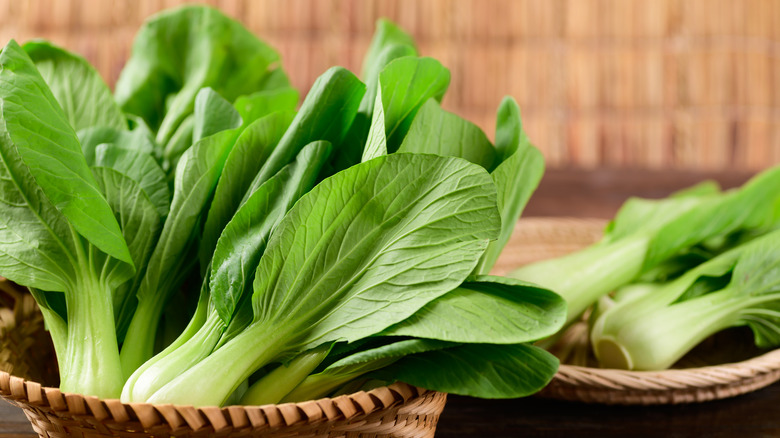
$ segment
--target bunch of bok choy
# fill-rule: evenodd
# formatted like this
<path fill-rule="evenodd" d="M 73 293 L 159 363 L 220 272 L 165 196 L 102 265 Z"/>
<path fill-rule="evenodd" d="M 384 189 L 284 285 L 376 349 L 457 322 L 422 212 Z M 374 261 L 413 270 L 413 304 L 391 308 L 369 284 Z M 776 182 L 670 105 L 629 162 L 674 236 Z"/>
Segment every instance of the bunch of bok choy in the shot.
<path fill-rule="evenodd" d="M 780 166 L 762 171 L 739 188 L 722 191 L 713 182 L 706 182 L 657 200 L 633 198 L 627 201 L 608 225 L 601 240 L 593 245 L 568 255 L 523 266 L 510 273 L 510 277 L 536 282 L 558 292 L 569 304 L 569 324 L 594 305 L 590 318 L 590 338 L 595 356 L 604 367 L 647 370 L 667 369 L 706 338 L 726 328 L 746 325 L 754 331 L 756 346 L 766 348 L 780 346 L 780 306 L 780 283 L 776 277 L 780 271 L 777 228 L 780 223 Z"/>
<path fill-rule="evenodd" d="M 522 281 L 486 276 L 543 173 L 543 159 L 523 132 L 516 103 L 509 97 L 499 106 L 495 146 L 477 126 L 442 109 L 439 103 L 449 84 L 449 71 L 434 59 L 419 56 L 411 38 L 389 21 L 380 21 L 364 65 L 362 80 L 342 67 L 331 67 L 318 78 L 300 105 L 275 52 L 236 22 L 209 7 L 188 6 L 160 13 L 142 26 L 113 94 L 85 59 L 45 42 L 9 43 L 0 51 L 0 198 L 0 275 L 29 288 L 38 302 L 56 348 L 63 391 L 134 401 L 207 405 L 270 403 L 311 398 L 398 380 L 427 388 L 482 397 L 519 397 L 540 390 L 557 370 L 557 359 L 531 343 L 559 331 L 566 318 L 566 302 L 549 290 Z"/>

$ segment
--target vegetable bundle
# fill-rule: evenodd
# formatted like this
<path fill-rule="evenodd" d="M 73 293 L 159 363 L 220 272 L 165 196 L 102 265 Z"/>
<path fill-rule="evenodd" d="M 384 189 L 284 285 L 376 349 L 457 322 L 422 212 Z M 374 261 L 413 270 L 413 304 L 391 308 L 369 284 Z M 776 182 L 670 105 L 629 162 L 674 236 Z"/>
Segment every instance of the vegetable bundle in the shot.
<path fill-rule="evenodd" d="M 530 343 L 555 333 L 565 321 L 566 305 L 555 293 L 522 281 L 487 276 L 543 171 L 543 160 L 523 132 L 516 103 L 509 97 L 499 107 L 495 145 L 473 124 L 442 109 L 439 103 L 449 84 L 449 71 L 434 59 L 419 56 L 411 38 L 388 21 L 380 21 L 360 78 L 337 66 L 320 75 L 300 105 L 275 52 L 236 22 L 208 7 L 190 6 L 161 13 L 142 26 L 113 95 L 85 59 L 45 42 L 8 43 L 0 54 L 0 252 L 0 275 L 30 288 L 41 308 L 58 356 L 62 390 L 124 400 L 206 405 L 271 403 L 307 399 L 399 380 L 437 390 L 484 397 L 517 397 L 538 391 L 554 375 L 558 360 Z"/>
<path fill-rule="evenodd" d="M 594 354 L 602 366 L 613 368 L 655 370 L 668 368 L 706 338 L 728 327 L 747 326 L 753 331 L 756 346 L 764 348 L 780 346 L 780 235 L 776 230 L 780 224 L 780 167 L 773 167 L 760 173 L 739 188 L 722 192 L 715 183 L 705 182 L 659 200 L 629 199 L 606 228 L 603 238 L 594 245 L 563 257 L 539 262 L 522 267 L 510 273 L 511 277 L 536 282 L 558 292 L 569 304 L 569 322 L 573 322 L 592 306 L 589 335 Z"/>

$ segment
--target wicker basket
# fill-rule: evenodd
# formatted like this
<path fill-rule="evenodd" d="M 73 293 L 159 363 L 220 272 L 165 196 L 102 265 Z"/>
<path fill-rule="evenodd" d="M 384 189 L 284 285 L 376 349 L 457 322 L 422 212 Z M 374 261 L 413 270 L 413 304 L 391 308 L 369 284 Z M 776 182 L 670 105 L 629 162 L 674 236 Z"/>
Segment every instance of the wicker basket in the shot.
<path fill-rule="evenodd" d="M 586 324 L 582 323 L 571 327 L 555 347 L 567 351 L 564 361 L 551 383 L 538 394 L 543 397 L 592 403 L 633 405 L 670 404 L 700 402 L 730 397 L 760 389 L 780 379 L 780 350 L 766 352 L 754 348 L 749 331 L 733 330 L 712 337 L 677 363 L 674 369 L 646 372 L 596 368 L 588 345 Z M 600 219 L 530 218 L 520 220 L 509 244 L 496 265 L 496 273 L 502 274 L 514 267 L 537 260 L 563 255 L 594 242 L 601 236 L 606 221 Z M 587 365 L 572 365 L 566 360 Z"/>
<path fill-rule="evenodd" d="M 56 364 L 50 339 L 44 329 L 42 317 L 31 296 L 14 289 L 9 282 L 1 281 L 0 287 L 0 396 L 23 409 L 34 430 L 43 438 L 80 437 L 236 437 L 240 436 L 293 437 L 432 437 L 446 401 L 446 394 L 398 383 L 364 392 L 307 402 L 260 406 L 204 407 L 157 405 L 142 403 L 124 404 L 117 400 L 106 400 L 74 394 L 64 394 L 57 389 L 41 384 L 56 385 Z"/>

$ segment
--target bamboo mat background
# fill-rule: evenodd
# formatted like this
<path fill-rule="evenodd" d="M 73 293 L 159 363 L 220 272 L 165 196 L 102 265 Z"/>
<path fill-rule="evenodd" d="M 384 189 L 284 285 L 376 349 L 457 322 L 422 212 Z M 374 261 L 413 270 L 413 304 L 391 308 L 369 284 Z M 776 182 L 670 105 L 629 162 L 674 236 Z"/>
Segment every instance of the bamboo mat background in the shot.
<path fill-rule="evenodd" d="M 337 63 L 358 72 L 377 17 L 389 17 L 415 36 L 422 54 L 435 57 L 452 70 L 452 81 L 444 106 L 478 124 L 493 138 L 495 110 L 503 95 L 513 95 L 520 103 L 527 132 L 544 153 L 549 166 L 671 168 L 703 170 L 758 170 L 780 161 L 780 0 L 284 0 L 208 0 L 280 50 L 293 84 L 304 92 L 324 69 Z M 112 86 L 127 58 L 132 39 L 142 20 L 156 11 L 183 3 L 177 0 L 0 0 L 0 40 L 45 37 L 88 58 Z"/>

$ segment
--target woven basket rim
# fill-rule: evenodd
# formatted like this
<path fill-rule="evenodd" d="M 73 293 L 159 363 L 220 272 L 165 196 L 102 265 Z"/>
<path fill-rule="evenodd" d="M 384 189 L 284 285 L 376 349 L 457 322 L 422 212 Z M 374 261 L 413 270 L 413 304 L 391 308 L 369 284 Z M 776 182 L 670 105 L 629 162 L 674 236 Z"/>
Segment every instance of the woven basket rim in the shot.
<path fill-rule="evenodd" d="M 626 405 L 644 405 L 673 404 L 702 402 L 728 398 L 756 391 L 780 380 L 780 349 L 775 349 L 744 361 L 689 368 L 678 368 L 655 371 L 640 371 L 590 367 L 577 365 L 561 364 L 558 371 L 549 385 L 537 394 L 541 397 L 581 402 Z"/>
<path fill-rule="evenodd" d="M 51 387 L 0 371 L 0 397 L 24 409 L 34 408 L 52 411 L 58 416 L 69 417 L 90 417 L 104 424 L 119 425 L 137 423 L 145 430 L 168 428 L 172 431 L 188 429 L 197 431 L 212 427 L 214 434 L 244 429 L 259 430 L 272 430 L 327 422 L 352 421 L 376 412 L 436 396 L 447 396 L 445 394 L 399 382 L 366 391 L 360 391 L 350 394 L 295 403 L 272 404 L 259 406 L 237 405 L 223 407 L 141 403 L 124 403 L 117 399 L 105 399 L 73 393 L 63 393 L 57 388 Z"/>

